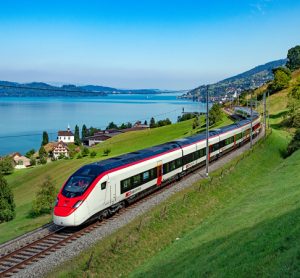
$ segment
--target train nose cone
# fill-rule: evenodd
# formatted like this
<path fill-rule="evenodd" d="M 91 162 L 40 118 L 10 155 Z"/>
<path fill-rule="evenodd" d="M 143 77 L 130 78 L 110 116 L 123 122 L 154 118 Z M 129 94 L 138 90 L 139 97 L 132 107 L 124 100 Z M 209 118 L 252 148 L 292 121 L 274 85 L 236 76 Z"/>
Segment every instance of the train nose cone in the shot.
<path fill-rule="evenodd" d="M 75 209 L 73 207 L 69 206 L 56 206 L 54 209 L 54 215 L 59 216 L 65 217 L 70 215 Z"/>

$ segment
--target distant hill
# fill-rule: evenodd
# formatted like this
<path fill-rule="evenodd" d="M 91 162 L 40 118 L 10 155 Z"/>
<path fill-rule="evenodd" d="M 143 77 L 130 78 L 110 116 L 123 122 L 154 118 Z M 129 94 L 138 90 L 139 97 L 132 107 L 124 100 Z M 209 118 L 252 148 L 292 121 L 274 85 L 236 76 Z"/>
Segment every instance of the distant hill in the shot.
<path fill-rule="evenodd" d="M 237 75 L 209 85 L 209 90 L 216 98 L 223 97 L 226 95 L 232 95 L 241 92 L 245 90 L 258 88 L 269 81 L 273 79 L 272 69 L 285 65 L 288 59 L 282 59 L 274 61 L 256 67 L 243 73 Z M 204 98 L 206 91 L 206 87 L 207 86 L 203 85 L 189 91 L 181 97 L 186 98 L 197 100 L 198 99 L 202 100 Z"/>
<path fill-rule="evenodd" d="M 46 83 L 38 82 L 27 83 L 23 84 L 14 82 L 0 81 L 0 97 L 47 97 L 70 96 L 75 97 L 82 96 L 105 96 L 109 94 L 157 94 L 165 92 L 157 89 L 120 89 L 108 87 L 93 85 L 77 86 L 72 84 L 59 86 L 53 86 Z"/>

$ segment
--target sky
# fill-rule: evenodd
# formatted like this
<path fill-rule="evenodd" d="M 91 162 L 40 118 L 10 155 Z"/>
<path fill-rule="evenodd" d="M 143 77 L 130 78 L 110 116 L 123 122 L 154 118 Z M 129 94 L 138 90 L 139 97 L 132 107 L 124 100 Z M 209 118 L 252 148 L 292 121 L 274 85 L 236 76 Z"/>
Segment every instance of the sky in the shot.
<path fill-rule="evenodd" d="M 69 0 L 25 0 L 0 0 L 0 80 L 23 82 L 39 81 L 54 84 L 92 84 L 123 88 L 191 89 L 202 84 L 212 83 L 242 72 L 264 63 L 286 57 L 288 49 L 300 43 L 299 31 L 300 21 L 300 0 L 237 0 L 233 1 L 217 0 L 158 0 L 89 0 L 83 1 Z"/>

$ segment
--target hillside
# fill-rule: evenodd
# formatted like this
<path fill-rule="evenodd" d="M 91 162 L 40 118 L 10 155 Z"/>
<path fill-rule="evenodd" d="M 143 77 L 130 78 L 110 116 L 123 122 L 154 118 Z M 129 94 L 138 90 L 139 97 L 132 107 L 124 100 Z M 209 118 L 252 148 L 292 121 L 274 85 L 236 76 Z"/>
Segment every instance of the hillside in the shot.
<path fill-rule="evenodd" d="M 5 177 L 12 188 L 15 197 L 16 207 L 16 218 L 12 221 L 0 224 L 0 243 L 4 242 L 40 226 L 51 220 L 51 215 L 46 215 L 35 218 L 30 217 L 30 212 L 32 203 L 39 186 L 48 175 L 53 178 L 57 189 L 58 190 L 69 176 L 77 170 L 82 165 L 107 158 L 106 156 L 103 156 L 103 150 L 107 148 L 111 149 L 110 156 L 114 156 L 137 150 L 159 144 L 189 135 L 200 130 L 192 130 L 192 120 L 158 128 L 147 130 L 134 132 L 130 132 L 118 135 L 93 148 L 97 153 L 96 158 L 86 157 L 81 159 L 61 160 L 32 168 L 16 171 L 11 175 Z M 223 121 L 219 124 L 223 125 L 230 124 L 232 121 L 224 116 Z"/>
<path fill-rule="evenodd" d="M 50 85 L 46 83 L 38 82 L 27 83 L 23 84 L 14 82 L 0 81 L 0 97 L 69 97 L 100 96 L 105 96 L 108 94 L 156 94 L 166 92 L 155 89 L 120 89 L 95 85 L 76 86 L 71 84 L 70 85 L 54 86 Z"/>
<path fill-rule="evenodd" d="M 287 59 L 282 59 L 274 61 L 256 67 L 245 72 L 229 78 L 225 79 L 214 84 L 209 84 L 209 91 L 212 92 L 212 96 L 223 96 L 227 94 L 231 95 L 235 93 L 239 93 L 252 88 L 256 88 L 260 87 L 267 82 L 273 79 L 272 69 L 285 65 Z M 206 86 L 202 85 L 188 92 L 181 97 L 183 98 L 196 99 L 200 97 L 200 99 L 205 97 L 206 90 Z"/>
<path fill-rule="evenodd" d="M 261 277 L 298 277 L 300 273 L 299 241 L 300 225 L 300 189 L 299 185 L 300 175 L 299 166 L 300 150 L 285 160 L 282 156 L 290 139 L 290 134 L 277 125 L 282 121 L 282 113 L 286 108 L 287 93 L 297 81 L 299 73 L 295 72 L 289 88 L 271 96 L 268 101 L 270 108 L 270 122 L 273 129 L 265 141 L 261 141 L 253 150 L 248 152 L 211 175 L 212 179 L 199 181 L 188 189 L 178 193 L 143 216 L 100 242 L 90 249 L 58 269 L 60 274 L 55 273 L 55 277 L 80 277 L 84 275 L 88 277 L 120 277 L 124 276 L 135 277 L 236 277 L 240 276 Z M 146 223 L 139 232 L 137 228 L 142 219 L 147 219 Z M 119 242 L 117 250 L 113 250 L 114 242 Z M 161 218 L 161 211 L 166 211 L 166 216 Z"/>

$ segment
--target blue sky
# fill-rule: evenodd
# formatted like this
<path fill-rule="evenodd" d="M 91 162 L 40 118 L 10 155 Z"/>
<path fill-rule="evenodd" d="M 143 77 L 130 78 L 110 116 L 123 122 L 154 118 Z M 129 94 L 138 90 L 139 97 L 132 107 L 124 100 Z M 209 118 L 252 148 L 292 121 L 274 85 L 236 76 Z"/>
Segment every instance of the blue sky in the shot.
<path fill-rule="evenodd" d="M 193 88 L 199 85 L 214 82 L 249 69 L 257 65 L 285 57 L 288 49 L 300 43 L 299 31 L 300 23 L 300 0 L 276 0 L 210 1 L 174 0 L 170 1 L 142 0 L 56 1 L 32 1 L 0 0 L 0 80 L 24 82 L 39 81 L 55 83 L 96 84 L 122 88 L 143 88 L 184 89 Z"/>

